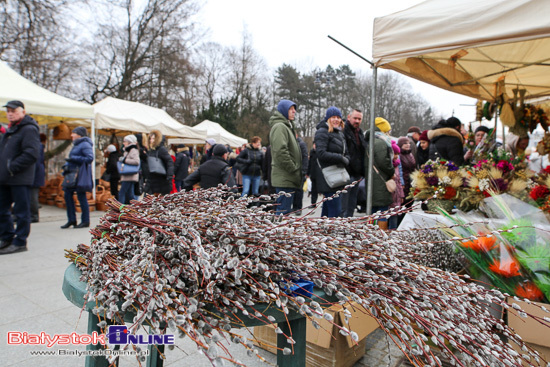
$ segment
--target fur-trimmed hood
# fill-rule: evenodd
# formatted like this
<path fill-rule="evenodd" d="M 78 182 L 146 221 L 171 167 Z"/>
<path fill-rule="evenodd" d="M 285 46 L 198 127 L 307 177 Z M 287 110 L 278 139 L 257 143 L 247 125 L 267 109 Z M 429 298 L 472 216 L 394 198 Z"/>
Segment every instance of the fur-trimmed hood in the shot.
<path fill-rule="evenodd" d="M 150 140 L 150 136 L 154 136 L 154 138 L 153 143 L 148 147 L 151 149 L 156 149 L 163 144 L 163 134 L 158 130 L 152 130 L 150 134 L 149 133 L 149 138 Z"/>
<path fill-rule="evenodd" d="M 450 136 L 459 138 L 462 144 L 464 143 L 464 138 L 460 132 L 453 128 L 447 127 L 441 127 L 443 128 L 438 128 L 433 130 L 429 130 L 427 134 L 429 139 L 432 141 L 442 136 Z"/>

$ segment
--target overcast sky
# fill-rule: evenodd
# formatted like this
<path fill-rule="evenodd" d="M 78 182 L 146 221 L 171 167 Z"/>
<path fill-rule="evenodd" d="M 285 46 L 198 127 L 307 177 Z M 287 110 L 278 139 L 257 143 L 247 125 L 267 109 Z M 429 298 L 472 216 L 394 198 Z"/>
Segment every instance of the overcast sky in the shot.
<path fill-rule="evenodd" d="M 198 18 L 202 25 L 210 29 L 210 40 L 221 44 L 239 46 L 242 41 L 242 32 L 245 27 L 251 35 L 254 47 L 273 70 L 285 63 L 292 65 L 301 71 L 309 71 L 317 67 L 325 67 L 329 64 L 336 67 L 347 63 L 355 71 L 367 73 L 371 66 L 327 37 L 331 36 L 371 61 L 372 59 L 372 31 L 374 18 L 400 11 L 419 3 L 423 0 L 387 0 L 383 1 L 347 0 L 332 1 L 322 0 L 286 0 L 272 1 L 250 0 L 208 0 L 203 7 Z M 462 105 L 475 105 L 474 99 L 440 89 L 404 76 L 411 86 L 445 116 L 449 117 L 453 113 L 466 124 L 475 118 L 475 107 Z"/>

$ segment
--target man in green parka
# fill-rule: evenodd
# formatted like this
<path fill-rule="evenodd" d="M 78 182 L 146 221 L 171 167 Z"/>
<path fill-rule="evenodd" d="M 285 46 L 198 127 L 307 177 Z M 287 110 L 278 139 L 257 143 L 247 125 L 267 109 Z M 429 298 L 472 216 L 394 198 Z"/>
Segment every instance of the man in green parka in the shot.
<path fill-rule="evenodd" d="M 271 182 L 277 193 L 284 192 L 291 196 L 281 195 L 277 200 L 277 206 L 276 213 L 280 215 L 290 213 L 295 192 L 301 189 L 301 151 L 297 140 L 293 122 L 295 117 L 296 109 L 296 104 L 289 100 L 282 100 L 278 103 L 277 110 L 271 118 L 269 122 L 271 127 L 269 138 L 271 146 L 272 161 L 271 164 Z"/>

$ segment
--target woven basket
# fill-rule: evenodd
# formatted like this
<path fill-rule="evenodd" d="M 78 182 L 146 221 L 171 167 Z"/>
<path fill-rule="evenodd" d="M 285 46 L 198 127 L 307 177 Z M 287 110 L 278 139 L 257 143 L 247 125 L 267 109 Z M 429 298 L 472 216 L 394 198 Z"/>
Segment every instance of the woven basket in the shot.
<path fill-rule="evenodd" d="M 427 204 L 428 210 L 432 212 L 437 212 L 437 208 L 440 208 L 450 213 L 453 208 L 454 208 L 455 204 L 456 203 L 452 200 L 432 199 L 427 202 Z"/>

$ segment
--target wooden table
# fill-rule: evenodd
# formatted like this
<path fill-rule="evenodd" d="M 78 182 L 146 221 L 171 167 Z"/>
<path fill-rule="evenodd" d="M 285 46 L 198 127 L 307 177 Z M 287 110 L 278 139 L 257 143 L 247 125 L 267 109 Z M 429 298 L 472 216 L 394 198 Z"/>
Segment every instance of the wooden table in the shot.
<path fill-rule="evenodd" d="M 278 366 L 305 367 L 306 349 L 306 326 L 307 319 L 298 313 L 292 310 L 286 316 L 272 304 L 257 304 L 254 309 L 266 315 L 274 317 L 278 327 L 285 333 L 277 335 L 277 362 Z M 96 302 L 86 302 L 84 297 L 86 293 L 86 283 L 80 281 L 81 271 L 72 263 L 65 271 L 62 289 L 65 296 L 73 304 L 88 311 L 88 335 L 94 332 L 101 333 L 101 329 L 97 326 L 98 318 L 92 312 Z M 146 367 L 163 367 L 163 360 L 161 354 L 164 354 L 164 345 L 150 345 Z M 108 367 L 109 363 L 104 356 L 86 356 L 85 367 Z M 325 301 L 334 302 L 335 298 L 326 296 L 323 291 L 315 289 L 313 299 L 323 306 L 331 306 Z M 236 315 L 244 322 L 246 327 L 261 326 L 266 325 L 265 322 L 240 314 Z M 292 347 L 287 341 L 284 334 L 289 335 L 292 329 L 292 336 L 295 341 L 294 348 L 294 354 L 284 355 L 281 350 L 286 347 Z M 125 322 L 131 323 L 135 314 L 127 311 L 124 315 Z M 87 350 L 99 350 L 101 345 L 87 345 Z M 250 313 L 256 312 L 250 308 Z M 243 325 L 233 325 L 238 328 Z"/>

